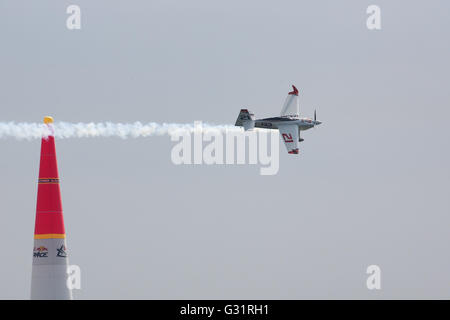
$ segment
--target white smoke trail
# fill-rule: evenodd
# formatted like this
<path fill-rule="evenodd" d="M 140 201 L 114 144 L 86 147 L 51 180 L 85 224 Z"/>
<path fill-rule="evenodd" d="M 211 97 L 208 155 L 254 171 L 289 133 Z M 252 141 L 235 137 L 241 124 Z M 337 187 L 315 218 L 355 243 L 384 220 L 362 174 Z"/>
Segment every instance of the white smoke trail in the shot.
<path fill-rule="evenodd" d="M 142 124 L 141 122 L 129 123 L 113 123 L 109 122 L 99 123 L 79 123 L 57 122 L 53 124 L 55 138 L 59 139 L 76 138 L 107 137 L 119 137 L 123 139 L 132 138 L 156 136 L 171 135 L 183 131 L 190 133 L 194 132 L 195 128 L 194 124 L 161 123 L 153 123 Z M 42 138 L 51 134 L 49 127 L 42 123 L 28 123 L 0 122 L 0 138 L 14 138 L 20 140 L 29 140 Z M 202 128 L 204 133 L 210 131 L 218 131 L 222 132 L 233 131 L 242 131 L 242 128 L 237 127 L 230 125 L 217 125 L 203 123 Z"/>

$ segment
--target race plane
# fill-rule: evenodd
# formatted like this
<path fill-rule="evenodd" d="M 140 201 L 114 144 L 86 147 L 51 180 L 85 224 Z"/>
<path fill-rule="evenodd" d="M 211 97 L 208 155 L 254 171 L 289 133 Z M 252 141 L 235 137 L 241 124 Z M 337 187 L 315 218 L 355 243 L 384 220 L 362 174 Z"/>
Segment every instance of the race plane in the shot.
<path fill-rule="evenodd" d="M 293 85 L 293 91 L 289 92 L 279 117 L 274 117 L 255 120 L 254 114 L 247 109 L 241 109 L 235 125 L 236 126 L 243 126 L 245 131 L 253 129 L 254 127 L 268 129 L 278 129 L 289 154 L 298 154 L 299 152 L 298 143 L 304 141 L 300 136 L 300 131 L 307 130 L 321 124 L 323 122 L 316 120 L 316 111 L 314 111 L 314 119 L 306 118 L 300 118 L 299 109 L 298 92 L 297 88 Z"/>

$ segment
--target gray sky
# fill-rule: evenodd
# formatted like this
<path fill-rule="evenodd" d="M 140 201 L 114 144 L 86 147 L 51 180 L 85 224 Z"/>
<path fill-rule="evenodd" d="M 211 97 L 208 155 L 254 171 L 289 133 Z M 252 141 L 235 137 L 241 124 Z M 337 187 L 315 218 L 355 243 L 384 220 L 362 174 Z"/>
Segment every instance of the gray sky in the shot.
<path fill-rule="evenodd" d="M 74 139 L 57 141 L 57 147 L 66 227 L 71 263 L 82 267 L 82 290 L 73 292 L 76 299 L 116 298 L 226 298 L 296 299 L 305 298 L 450 298 L 449 170 L 450 152 L 448 147 L 450 26 L 448 1 L 231 1 L 44 1 L 0 0 L 0 121 L 40 121 L 47 113 L 62 121 L 183 122 L 206 121 L 233 125 L 241 107 L 247 107 L 261 117 L 277 115 L 292 83 L 300 89 L 301 114 L 312 117 L 315 107 L 322 125 L 305 133 L 299 157 L 288 155 L 280 144 L 280 170 L 276 176 L 259 176 L 259 166 L 174 166 L 169 157 L 174 144 L 167 136 L 141 139 Z M 40 141 L 26 142 L 0 139 L 1 213 L 0 298 L 29 298 Z M 66 28 L 66 7 L 72 3 L 82 7 L 82 30 L 70 31 Z M 366 27 L 366 7 L 372 3 L 381 6 L 382 30 L 370 32 Z M 382 269 L 382 290 L 370 292 L 366 287 L 366 268 L 375 263 Z"/>

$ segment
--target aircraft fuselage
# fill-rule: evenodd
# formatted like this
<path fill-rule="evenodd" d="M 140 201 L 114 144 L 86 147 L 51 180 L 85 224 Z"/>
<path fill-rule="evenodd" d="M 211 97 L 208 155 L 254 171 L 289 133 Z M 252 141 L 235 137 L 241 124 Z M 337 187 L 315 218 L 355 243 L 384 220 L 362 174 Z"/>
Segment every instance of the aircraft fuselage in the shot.
<path fill-rule="evenodd" d="M 289 124 L 289 125 L 293 124 L 298 126 L 301 131 L 307 130 L 322 122 L 308 118 L 302 118 L 291 116 L 284 116 L 282 117 L 275 117 L 260 119 L 255 120 L 255 127 L 259 128 L 272 129 L 278 129 L 279 125 Z"/>

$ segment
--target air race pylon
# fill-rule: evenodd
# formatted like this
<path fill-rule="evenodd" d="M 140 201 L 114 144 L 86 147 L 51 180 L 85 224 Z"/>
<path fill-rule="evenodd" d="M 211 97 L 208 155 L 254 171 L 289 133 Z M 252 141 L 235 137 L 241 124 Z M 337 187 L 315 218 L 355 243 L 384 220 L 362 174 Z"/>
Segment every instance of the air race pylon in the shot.
<path fill-rule="evenodd" d="M 38 183 L 37 204 L 35 225 L 33 259 L 32 270 L 31 293 L 31 299 L 72 299 L 72 292 L 68 285 L 68 256 L 66 246 L 66 237 L 64 225 L 56 155 L 53 122 L 52 117 L 45 117 L 44 122 L 51 135 L 42 138 L 39 176 Z"/>

